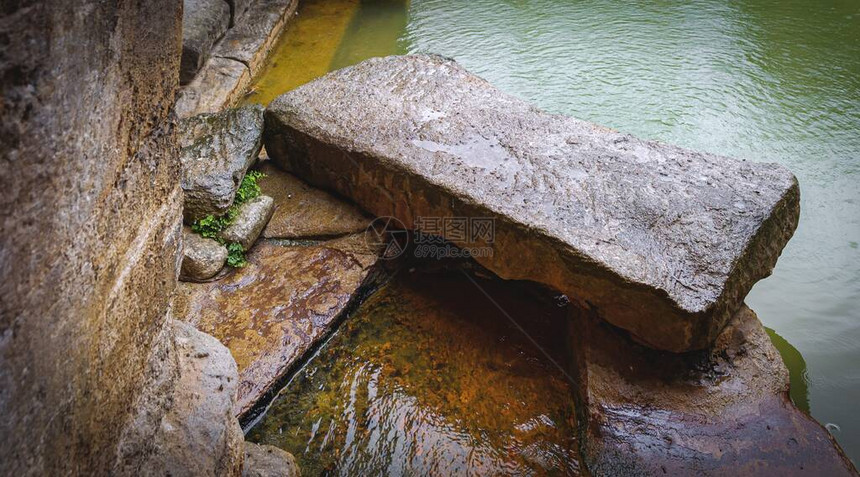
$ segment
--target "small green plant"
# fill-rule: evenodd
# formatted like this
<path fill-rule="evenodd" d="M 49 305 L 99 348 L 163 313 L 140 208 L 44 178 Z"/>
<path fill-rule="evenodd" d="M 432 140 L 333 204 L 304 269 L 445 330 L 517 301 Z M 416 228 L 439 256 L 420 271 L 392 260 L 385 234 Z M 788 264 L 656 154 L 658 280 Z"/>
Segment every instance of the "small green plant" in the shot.
<path fill-rule="evenodd" d="M 231 242 L 226 245 L 228 251 L 227 264 L 232 267 L 236 268 L 240 268 L 246 266 L 247 262 L 245 256 L 245 251 L 241 244 L 237 242 Z"/>
<path fill-rule="evenodd" d="M 259 196 L 261 191 L 257 181 L 267 175 L 258 171 L 248 171 L 244 177 L 236 193 L 233 203 L 222 216 L 215 216 L 210 214 L 193 222 L 191 227 L 192 231 L 204 237 L 214 239 L 223 245 L 227 245 L 228 253 L 227 265 L 238 268 L 243 267 L 247 264 L 244 254 L 245 251 L 241 244 L 233 242 L 226 244 L 218 234 L 232 224 L 238 214 L 240 205 Z"/>
<path fill-rule="evenodd" d="M 261 192 L 258 182 L 260 178 L 265 177 L 265 174 L 258 171 L 248 171 L 244 177 L 236 193 L 234 205 L 239 205 L 259 196 Z"/>

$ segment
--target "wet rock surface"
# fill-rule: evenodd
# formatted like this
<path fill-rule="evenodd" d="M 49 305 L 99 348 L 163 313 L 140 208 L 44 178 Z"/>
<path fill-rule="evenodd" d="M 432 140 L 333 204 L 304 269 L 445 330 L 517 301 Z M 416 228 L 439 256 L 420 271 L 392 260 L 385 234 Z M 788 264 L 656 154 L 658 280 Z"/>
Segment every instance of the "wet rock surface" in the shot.
<path fill-rule="evenodd" d="M 215 43 L 222 37 L 229 27 L 231 22 L 231 6 L 224 0 L 184 0 L 182 22 L 182 53 L 180 67 L 180 82 L 184 84 L 190 82 L 209 56 Z"/>
<path fill-rule="evenodd" d="M 183 227 L 184 253 L 181 268 L 180 279 L 196 281 L 209 279 L 219 272 L 223 267 L 226 261 L 228 253 L 227 248 L 215 240 L 203 237 L 191 231 L 190 227 Z"/>
<path fill-rule="evenodd" d="M 503 93 L 450 60 L 434 56 L 376 58 L 333 73 L 279 97 L 267 109 L 265 144 L 271 159 L 314 185 L 330 188 L 377 215 L 392 215 L 414 228 L 417 217 L 488 217 L 496 220 L 493 237 L 479 237 L 468 246 L 492 246 L 494 255 L 477 260 L 503 277 L 539 281 L 596 306 L 601 316 L 653 347 L 678 352 L 710 346 L 755 282 L 768 275 L 796 226 L 799 212 L 799 190 L 794 176 L 780 165 L 739 161 L 642 140 L 572 118 L 548 114 Z M 450 241 L 459 242 L 453 233 L 442 232 Z"/>
<path fill-rule="evenodd" d="M 376 253 L 368 247 L 362 234 L 309 246 L 284 246 L 265 241 L 258 243 L 247 256 L 248 264 L 216 282 L 199 284 L 180 283 L 174 305 L 176 316 L 197 326 L 200 330 L 213 335 L 229 348 L 238 365 L 240 376 L 236 414 L 242 416 L 275 384 L 304 353 L 329 332 L 337 317 L 357 294 L 376 260 Z"/>
<path fill-rule="evenodd" d="M 268 238 L 282 238 L 291 239 L 336 237 L 365 230 L 373 220 L 353 205 L 324 191 L 311 187 L 293 175 L 282 170 L 268 161 L 262 161 L 257 169 L 267 175 L 258 181 L 263 193 L 275 199 L 275 210 L 271 220 L 264 230 L 262 236 Z"/>
<path fill-rule="evenodd" d="M 602 322 L 593 313 L 574 307 L 571 333 L 580 392 L 579 409 L 583 460 L 594 475 L 857 475 L 855 470 L 826 430 L 790 402 L 788 372 L 757 317 L 744 305 L 718 337 L 712 350 L 679 355 L 652 350 L 631 342 L 625 333 Z"/>
<path fill-rule="evenodd" d="M 210 214 L 217 215 L 223 214 L 233 202 L 237 190 L 247 170 L 256 159 L 260 151 L 263 122 L 262 109 L 258 106 L 246 106 L 217 113 L 197 115 L 182 121 L 178 124 L 181 168 L 181 186 L 185 194 L 184 217 L 188 223 Z"/>
<path fill-rule="evenodd" d="M 249 250 L 259 236 L 271 217 L 274 210 L 274 201 L 270 196 L 261 195 L 242 204 L 238 207 L 238 212 L 231 225 L 225 229 L 220 233 L 220 237 L 227 242 L 239 242 L 245 250 Z"/>
<path fill-rule="evenodd" d="M 148 459 L 137 471 L 145 475 L 167 475 L 182 476 L 215 475 L 236 476 L 241 475 L 244 456 L 244 437 L 240 426 L 233 413 L 238 381 L 236 365 L 228 350 L 213 337 L 199 331 L 189 324 L 173 320 L 173 326 L 175 334 L 178 375 L 170 410 L 161 421 L 160 429 L 152 441 L 153 448 Z"/>
<path fill-rule="evenodd" d="M 245 442 L 245 458 L 242 477 L 297 477 L 301 474 L 293 456 L 287 452 L 273 446 L 267 445 L 261 445 Z"/>

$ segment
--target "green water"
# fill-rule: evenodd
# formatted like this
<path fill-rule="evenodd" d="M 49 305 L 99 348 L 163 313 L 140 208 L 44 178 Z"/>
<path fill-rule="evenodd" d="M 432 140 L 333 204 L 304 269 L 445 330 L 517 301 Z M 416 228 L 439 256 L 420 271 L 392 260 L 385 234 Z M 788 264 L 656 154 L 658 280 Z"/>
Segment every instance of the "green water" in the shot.
<path fill-rule="evenodd" d="M 802 191 L 801 223 L 772 276 L 757 285 L 747 300 L 767 327 L 792 372 L 792 398 L 821 422 L 836 424 L 832 432 L 855 462 L 860 456 L 860 305 L 860 29 L 860 1 L 785 1 L 767 0 L 680 2 L 445 0 L 415 0 L 410 3 L 364 1 L 335 13 L 328 36 L 329 50 L 284 43 L 280 55 L 316 59 L 320 71 L 289 83 L 271 75 L 255 101 L 263 102 L 324 72 L 375 55 L 432 51 L 453 58 L 506 91 L 552 111 L 571 115 L 640 136 L 740 158 L 783 163 L 798 175 Z M 301 7 L 311 11 L 324 2 L 309 0 Z M 301 65 L 282 62 L 283 69 L 301 70 Z"/>

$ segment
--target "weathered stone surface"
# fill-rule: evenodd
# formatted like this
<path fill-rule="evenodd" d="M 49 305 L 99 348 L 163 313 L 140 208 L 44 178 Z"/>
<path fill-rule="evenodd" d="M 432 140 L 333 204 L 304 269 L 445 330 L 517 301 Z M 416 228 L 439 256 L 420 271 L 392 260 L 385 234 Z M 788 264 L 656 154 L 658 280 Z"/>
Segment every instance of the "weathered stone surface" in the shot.
<path fill-rule="evenodd" d="M 228 31 L 213 51 L 213 56 L 233 59 L 241 62 L 247 66 L 252 78 L 259 72 L 267 55 L 282 32 L 288 21 L 294 14 L 298 5 L 298 0 L 256 0 L 244 18 L 239 19 L 236 25 Z"/>
<path fill-rule="evenodd" d="M 220 57 L 211 57 L 191 82 L 180 90 L 177 96 L 175 111 L 178 118 L 186 118 L 200 114 L 218 112 L 236 102 L 250 83 L 251 77 L 247 66 L 239 61 L 232 59 Z"/>
<path fill-rule="evenodd" d="M 183 227 L 183 233 L 184 251 L 181 268 L 180 279 L 194 281 L 206 280 L 212 277 L 222 269 L 226 261 L 228 254 L 226 247 L 215 240 L 203 237 L 191 231 L 190 227 Z"/>
<path fill-rule="evenodd" d="M 244 17 L 249 7 L 253 0 L 226 0 L 230 10 L 230 29 L 234 28 Z"/>
<path fill-rule="evenodd" d="M 261 195 L 244 203 L 240 206 L 237 214 L 232 224 L 220 233 L 220 237 L 227 242 L 239 242 L 245 250 L 249 250 L 257 239 L 263 229 L 269 221 L 274 210 L 274 201 L 270 196 Z"/>
<path fill-rule="evenodd" d="M 535 280 L 596 306 L 601 316 L 653 347 L 677 352 L 708 347 L 740 305 L 754 282 L 768 275 L 796 226 L 799 212 L 799 189 L 794 176 L 780 165 L 739 161 L 639 139 L 572 118 L 548 114 L 503 93 L 449 59 L 433 56 L 376 58 L 332 73 L 279 97 L 267 109 L 265 145 L 271 159 L 314 185 L 332 188 L 378 216 L 393 215 L 413 228 L 417 217 L 489 217 L 495 219 L 494 241 L 478 240 L 470 246 L 492 245 L 494 254 L 477 260 L 504 278 Z M 441 232 L 456 243 L 454 234 Z"/>
<path fill-rule="evenodd" d="M 0 431 L 0 473 L 7 475 L 115 475 L 122 435 L 134 424 L 133 406 L 146 388 L 151 358 L 165 354 L 167 311 L 179 268 L 181 236 L 181 192 L 178 186 L 177 151 L 170 112 L 177 81 L 181 43 L 181 3 L 175 1 L 109 2 L 32 0 L 25 2 L 4 2 L 0 12 L 0 191 Z M 170 368 L 158 388 L 165 394 L 173 387 Z M 152 420 L 158 422 L 164 409 L 154 405 Z M 125 449 L 132 454 L 145 449 Z"/>
<path fill-rule="evenodd" d="M 657 351 L 632 343 L 625 334 L 601 321 L 591 312 L 581 311 L 572 322 L 571 333 L 577 365 L 581 435 L 583 458 L 593 475 L 856 475 L 854 469 L 826 430 L 790 403 L 788 371 L 754 313 L 744 305 L 724 329 L 710 351 L 676 354 Z"/>
<path fill-rule="evenodd" d="M 270 445 L 261 445 L 245 442 L 245 459 L 242 476 L 245 477 L 297 477 L 301 475 L 300 471 L 293 456 L 287 452 Z"/>
<path fill-rule="evenodd" d="M 244 415 L 289 369 L 299 358 L 329 331 L 335 319 L 357 293 L 376 260 L 375 251 L 369 250 L 362 234 L 309 246 L 280 246 L 267 241 L 259 242 L 247 255 L 248 265 L 216 282 L 200 284 L 180 283 L 174 305 L 176 316 L 215 336 L 230 349 L 239 367 L 240 379 L 237 415 Z"/>
<path fill-rule="evenodd" d="M 256 168 L 267 175 L 258 181 L 262 192 L 274 198 L 275 204 L 274 214 L 261 235 L 267 238 L 285 238 L 289 239 L 334 237 L 362 231 L 368 227 L 372 220 L 353 205 L 335 197 L 328 193 L 310 186 L 294 176 L 282 170 L 268 161 L 262 161 Z"/>
<path fill-rule="evenodd" d="M 197 330 L 189 324 L 173 320 L 179 372 L 170 410 L 161 421 L 159 430 L 152 441 L 153 449 L 148 458 L 135 472 L 139 475 L 205 476 L 241 476 L 245 450 L 243 433 L 233 413 L 238 381 L 237 367 L 228 349 L 211 336 Z"/>
<path fill-rule="evenodd" d="M 231 20 L 231 9 L 226 0 L 183 0 L 184 8 L 182 18 L 182 52 L 180 70 L 180 82 L 184 84 L 189 83 L 208 58 L 216 41 L 222 37 L 229 27 Z"/>
<path fill-rule="evenodd" d="M 185 194 L 184 213 L 185 222 L 190 223 L 209 214 L 222 215 L 232 204 L 237 190 L 247 170 L 256 159 L 260 151 L 263 123 L 262 108 L 258 106 L 246 106 L 217 113 L 199 115 L 180 121 L 179 126 L 180 161 L 182 166 L 181 186 Z"/>

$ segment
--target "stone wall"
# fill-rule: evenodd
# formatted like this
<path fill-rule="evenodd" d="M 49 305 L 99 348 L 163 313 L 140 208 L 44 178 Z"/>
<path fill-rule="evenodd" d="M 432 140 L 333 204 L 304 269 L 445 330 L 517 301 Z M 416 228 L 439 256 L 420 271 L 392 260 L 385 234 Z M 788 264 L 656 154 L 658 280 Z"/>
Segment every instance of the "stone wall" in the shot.
<path fill-rule="evenodd" d="M 148 369 L 166 372 L 158 387 L 165 393 L 172 389 L 172 363 L 149 364 L 151 354 L 169 359 L 173 334 L 166 329 L 170 297 L 177 277 L 181 205 L 171 107 L 178 81 L 182 0 L 151 0 L 143 2 L 97 2 L 81 0 L 12 1 L 4 2 L 0 17 L 0 225 L 0 457 L 5 474 L 106 474 L 117 467 L 118 444 L 141 396 Z M 159 421 L 156 407 L 150 421 Z"/>

